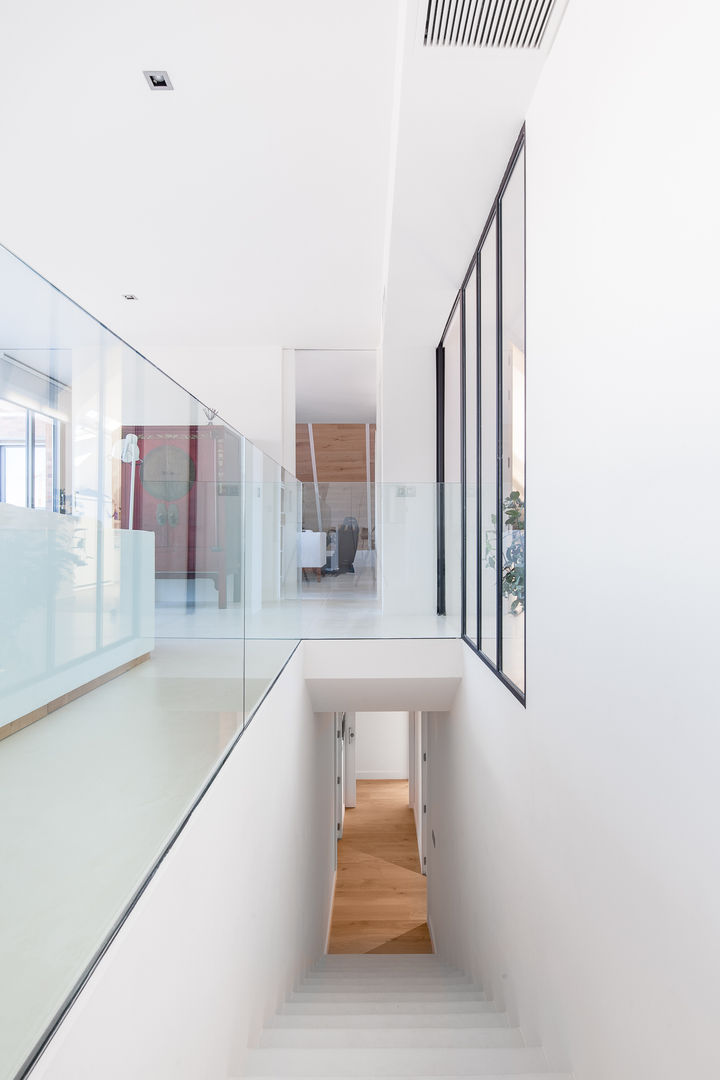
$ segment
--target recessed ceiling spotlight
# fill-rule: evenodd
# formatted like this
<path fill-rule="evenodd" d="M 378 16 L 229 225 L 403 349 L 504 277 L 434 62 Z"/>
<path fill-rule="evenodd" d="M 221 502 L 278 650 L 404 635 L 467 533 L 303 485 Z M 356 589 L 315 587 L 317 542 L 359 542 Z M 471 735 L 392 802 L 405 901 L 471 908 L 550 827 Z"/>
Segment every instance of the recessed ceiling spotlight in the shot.
<path fill-rule="evenodd" d="M 135 301 L 139 298 L 136 295 L 132 294 L 124 294 L 124 298 L 129 301 Z"/>
<path fill-rule="evenodd" d="M 174 90 L 173 86 L 171 82 L 167 71 L 153 70 L 145 70 L 143 73 L 151 90 Z"/>

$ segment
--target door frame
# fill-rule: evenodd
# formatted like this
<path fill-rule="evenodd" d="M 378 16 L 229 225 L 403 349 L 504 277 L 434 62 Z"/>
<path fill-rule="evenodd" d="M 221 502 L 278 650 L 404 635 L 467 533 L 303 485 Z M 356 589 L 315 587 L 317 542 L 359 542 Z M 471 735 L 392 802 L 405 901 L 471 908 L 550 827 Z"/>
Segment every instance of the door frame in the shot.
<path fill-rule="evenodd" d="M 334 864 L 337 869 L 337 849 L 338 841 L 342 838 L 344 817 L 344 743 L 343 732 L 346 714 L 342 712 L 334 712 L 334 739 L 334 827 L 335 842 L 334 847 L 335 857 Z"/>
<path fill-rule="evenodd" d="M 357 759 L 356 750 L 356 733 L 355 712 L 347 712 L 345 716 L 344 749 L 344 808 L 356 808 L 357 797 L 356 790 Z"/>

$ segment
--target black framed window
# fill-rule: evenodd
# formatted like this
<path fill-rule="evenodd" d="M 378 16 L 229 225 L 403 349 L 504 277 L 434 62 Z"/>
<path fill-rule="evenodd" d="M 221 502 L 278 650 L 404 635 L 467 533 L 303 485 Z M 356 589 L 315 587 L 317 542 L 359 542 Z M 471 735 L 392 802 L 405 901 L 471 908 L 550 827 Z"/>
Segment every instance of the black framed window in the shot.
<path fill-rule="evenodd" d="M 525 133 L 522 129 L 438 349 L 438 356 L 443 358 L 451 337 L 460 354 L 460 403 L 446 377 L 438 385 L 438 483 L 448 480 L 448 433 L 459 410 L 461 423 L 458 459 L 462 500 L 462 539 L 460 555 L 462 637 L 524 704 L 525 698 L 525 549 L 526 545 L 525 404 Z M 445 546 L 442 577 L 451 577 L 449 546 Z M 461 332 L 449 335 L 448 331 L 457 325 Z"/>

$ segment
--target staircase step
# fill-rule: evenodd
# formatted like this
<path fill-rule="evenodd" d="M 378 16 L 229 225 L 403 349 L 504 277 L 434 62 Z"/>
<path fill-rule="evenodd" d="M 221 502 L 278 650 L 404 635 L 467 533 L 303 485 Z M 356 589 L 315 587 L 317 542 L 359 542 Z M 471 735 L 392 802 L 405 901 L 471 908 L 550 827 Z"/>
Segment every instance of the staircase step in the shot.
<path fill-rule="evenodd" d="M 446 978 L 419 974 L 405 977 L 378 975 L 374 977 L 340 976 L 319 978 L 315 977 L 306 977 L 296 989 L 315 991 L 348 991 L 419 990 L 447 989 L 452 990 L 482 990 L 480 986 L 467 977 L 454 977 Z"/>
<path fill-rule="evenodd" d="M 396 968 L 392 968 L 384 964 L 354 963 L 341 968 L 339 963 L 336 968 L 314 968 L 308 974 L 307 978 L 468 978 L 464 971 L 455 971 L 451 968 L 421 968 L 419 964 L 401 964 Z"/>
<path fill-rule="evenodd" d="M 319 1048 L 373 1049 L 388 1048 L 508 1048 L 525 1046 L 519 1028 L 501 1027 L 489 1028 L 425 1027 L 416 1024 L 403 1027 L 391 1028 L 379 1026 L 362 1028 L 344 1027 L 310 1028 L 306 1029 L 266 1027 L 261 1036 L 259 1046 L 263 1048 L 293 1048 L 300 1050 Z"/>
<path fill-rule="evenodd" d="M 327 966 L 339 966 L 357 964 L 371 964 L 377 966 L 383 965 L 392 967 L 416 965 L 421 966 L 439 966 L 448 967 L 453 966 L 436 954 L 432 953 L 398 953 L 390 954 L 368 953 L 334 953 L 322 955 L 314 967 Z"/>
<path fill-rule="evenodd" d="M 446 1009 L 435 1013 L 429 1012 L 423 1007 L 423 1012 L 362 1012 L 343 1012 L 331 1013 L 323 1011 L 280 1013 L 269 1019 L 266 1027 L 291 1029 L 324 1028 L 362 1029 L 371 1028 L 408 1028 L 420 1025 L 424 1028 L 506 1028 L 510 1026 L 507 1012 L 451 1012 Z"/>
<path fill-rule="evenodd" d="M 420 1001 L 448 1002 L 455 1001 L 480 1001 L 484 999 L 482 992 L 477 990 L 446 990 L 440 989 L 422 990 L 326 991 L 314 991 L 302 989 L 292 992 L 287 999 L 291 1002 L 321 1003 L 326 1002 L 358 1002 L 373 1001 L 377 1002 Z"/>
<path fill-rule="evenodd" d="M 477 1014 L 498 1012 L 495 1003 L 482 1000 L 456 1001 L 441 1000 L 423 1001 L 403 999 L 392 1001 L 359 1001 L 355 999 L 349 1002 L 339 1001 L 332 995 L 327 995 L 328 1001 L 317 1001 L 317 995 L 304 995 L 309 1000 L 287 1001 L 281 1005 L 278 1011 L 280 1015 L 307 1015 L 330 1014 L 338 1015 L 401 1014 L 438 1014 L 457 1013 Z"/>
<path fill-rule="evenodd" d="M 540 1073 L 546 1068 L 544 1053 L 540 1048 L 500 1048 L 476 1049 L 444 1048 L 410 1048 L 354 1049 L 351 1054 L 341 1049 L 255 1049 L 248 1052 L 246 1072 L 249 1076 L 280 1077 L 420 1077 L 431 1076 L 478 1077 Z"/>
<path fill-rule="evenodd" d="M 394 970 L 409 969 L 415 970 L 419 968 L 437 971 L 460 973 L 454 966 L 442 960 L 434 954 L 331 954 L 323 956 L 314 966 L 312 970 L 337 970 L 350 968 L 354 970 L 377 970 L 387 968 Z"/>

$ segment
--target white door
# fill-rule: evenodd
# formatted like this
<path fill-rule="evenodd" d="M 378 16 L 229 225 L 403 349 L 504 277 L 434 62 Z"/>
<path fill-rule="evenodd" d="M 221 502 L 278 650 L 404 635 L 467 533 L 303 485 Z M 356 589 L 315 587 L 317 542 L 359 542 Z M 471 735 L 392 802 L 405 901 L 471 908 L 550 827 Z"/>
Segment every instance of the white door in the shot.
<path fill-rule="evenodd" d="M 356 740 L 355 713 L 345 713 L 344 763 L 344 807 L 353 809 L 356 805 Z"/>

